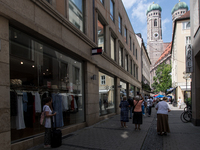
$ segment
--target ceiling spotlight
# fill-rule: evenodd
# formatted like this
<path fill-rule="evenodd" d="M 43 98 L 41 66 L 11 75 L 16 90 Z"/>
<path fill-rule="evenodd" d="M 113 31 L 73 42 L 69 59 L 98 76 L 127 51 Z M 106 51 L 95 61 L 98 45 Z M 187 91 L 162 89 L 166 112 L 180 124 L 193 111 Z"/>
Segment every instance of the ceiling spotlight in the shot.
<path fill-rule="evenodd" d="M 22 64 L 23 64 L 23 62 L 19 62 Z"/>
<path fill-rule="evenodd" d="M 32 65 L 33 68 L 36 66 Z"/>

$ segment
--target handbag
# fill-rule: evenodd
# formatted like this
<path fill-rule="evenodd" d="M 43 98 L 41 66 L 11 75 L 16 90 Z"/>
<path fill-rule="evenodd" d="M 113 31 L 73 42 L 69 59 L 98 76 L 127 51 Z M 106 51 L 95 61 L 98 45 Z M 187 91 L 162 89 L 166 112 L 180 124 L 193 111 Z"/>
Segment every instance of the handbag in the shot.
<path fill-rule="evenodd" d="M 135 106 L 138 104 L 139 100 L 136 104 L 136 105 L 133 105 L 132 113 L 134 113 Z"/>
<path fill-rule="evenodd" d="M 147 102 L 144 101 L 144 105 L 146 109 L 147 106 Z"/>
<path fill-rule="evenodd" d="M 46 118 L 44 110 L 43 110 L 42 114 L 41 112 L 40 123 L 41 125 L 45 125 Z"/>

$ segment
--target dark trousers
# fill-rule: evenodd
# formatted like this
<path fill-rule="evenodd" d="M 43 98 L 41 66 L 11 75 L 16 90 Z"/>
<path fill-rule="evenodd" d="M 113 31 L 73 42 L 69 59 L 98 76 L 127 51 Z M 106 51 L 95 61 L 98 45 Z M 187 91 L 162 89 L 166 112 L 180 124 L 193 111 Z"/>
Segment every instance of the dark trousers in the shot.
<path fill-rule="evenodd" d="M 148 106 L 148 115 L 151 115 L 151 110 L 152 106 Z"/>

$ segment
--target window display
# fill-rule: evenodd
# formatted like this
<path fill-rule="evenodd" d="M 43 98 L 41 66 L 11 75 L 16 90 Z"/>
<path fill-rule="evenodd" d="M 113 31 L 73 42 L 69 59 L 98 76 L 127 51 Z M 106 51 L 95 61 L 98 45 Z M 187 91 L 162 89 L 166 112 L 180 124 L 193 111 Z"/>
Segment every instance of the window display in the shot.
<path fill-rule="evenodd" d="M 11 113 L 11 140 L 13 141 L 29 137 L 39 133 L 44 132 L 44 126 L 40 126 L 40 116 L 42 112 L 43 104 L 43 99 L 49 96 L 52 97 L 53 105 L 53 111 L 57 112 L 55 120 L 57 127 L 62 127 L 73 124 L 84 122 L 84 111 L 83 88 L 82 63 L 67 56 L 57 51 L 53 48 L 39 41 L 20 31 L 10 27 L 10 91 Z"/>
<path fill-rule="evenodd" d="M 99 72 L 99 116 L 108 114 L 116 112 L 115 111 L 115 102 L 114 93 L 115 91 L 114 86 L 115 88 L 114 83 L 114 78 L 103 73 Z"/>

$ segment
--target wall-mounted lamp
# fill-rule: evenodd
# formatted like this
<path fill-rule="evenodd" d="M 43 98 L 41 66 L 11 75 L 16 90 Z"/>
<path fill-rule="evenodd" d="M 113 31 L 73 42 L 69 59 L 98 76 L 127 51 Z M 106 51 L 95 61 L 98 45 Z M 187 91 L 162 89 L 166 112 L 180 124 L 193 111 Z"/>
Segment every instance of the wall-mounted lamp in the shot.
<path fill-rule="evenodd" d="M 96 75 L 94 75 L 90 78 L 93 80 L 96 80 Z"/>
<path fill-rule="evenodd" d="M 118 88 L 122 88 L 122 85 L 119 85 Z"/>

